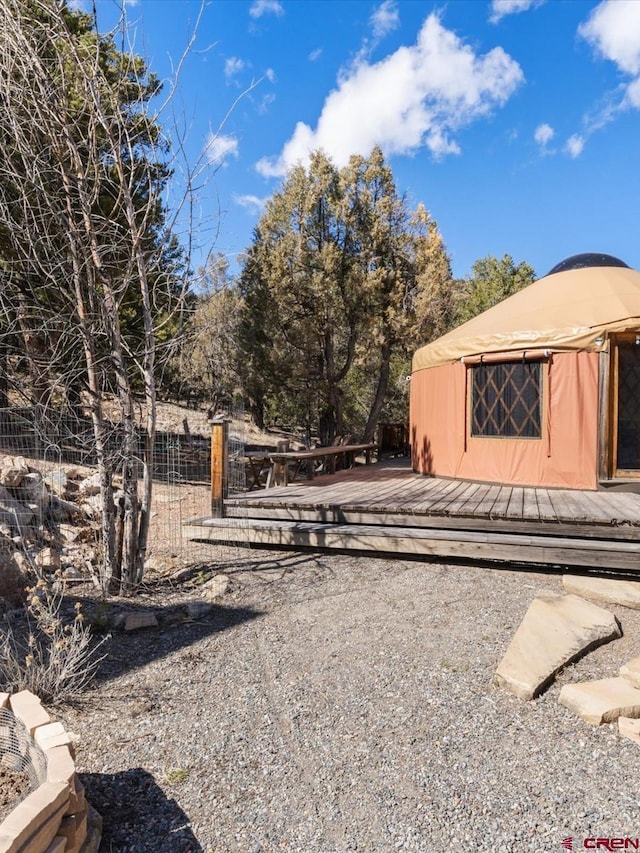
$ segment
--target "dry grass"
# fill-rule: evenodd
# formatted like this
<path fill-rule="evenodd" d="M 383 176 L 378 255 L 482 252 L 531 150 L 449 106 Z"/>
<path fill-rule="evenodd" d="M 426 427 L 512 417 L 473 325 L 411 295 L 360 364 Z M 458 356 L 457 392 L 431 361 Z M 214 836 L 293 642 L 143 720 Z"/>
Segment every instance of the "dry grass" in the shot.
<path fill-rule="evenodd" d="M 45 702 L 53 704 L 76 697 L 91 681 L 103 656 L 97 653 L 107 637 L 94 644 L 89 626 L 85 623 L 79 603 L 75 607 L 75 615 L 70 619 L 63 618 L 62 609 L 64 591 L 54 592 L 44 587 L 31 590 L 25 609 L 25 620 L 15 628 L 10 622 L 5 629 L 0 631 L 0 689 L 10 693 L 26 689 L 38 696 Z"/>

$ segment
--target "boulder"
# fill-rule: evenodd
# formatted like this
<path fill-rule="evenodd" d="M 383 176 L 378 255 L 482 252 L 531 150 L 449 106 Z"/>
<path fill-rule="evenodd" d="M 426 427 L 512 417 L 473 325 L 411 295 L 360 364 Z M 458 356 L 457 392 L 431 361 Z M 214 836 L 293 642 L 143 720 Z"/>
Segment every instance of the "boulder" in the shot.
<path fill-rule="evenodd" d="M 576 596 L 544 593 L 533 601 L 496 671 L 496 682 L 521 698 L 532 699 L 547 687 L 557 672 L 592 649 L 621 636 L 621 630 L 613 614 Z"/>
<path fill-rule="evenodd" d="M 201 593 L 204 600 L 211 602 L 221 597 L 228 592 L 231 583 L 229 577 L 224 574 L 218 574 L 201 586 Z"/>
<path fill-rule="evenodd" d="M 56 469 L 45 475 L 44 479 L 51 493 L 63 498 L 67 497 L 67 492 L 69 480 L 67 473 L 60 469 Z"/>
<path fill-rule="evenodd" d="M 68 521 L 78 514 L 80 509 L 76 504 L 65 500 L 53 494 L 50 499 L 49 513 L 54 521 L 63 522 Z"/>
<path fill-rule="evenodd" d="M 579 716 L 589 723 L 596 726 L 606 723 L 614 722 L 621 716 L 632 718 L 640 718 L 640 689 L 635 688 L 628 680 L 622 677 L 617 677 L 586 682 L 568 684 L 562 687 L 558 702 L 573 711 Z"/>
<path fill-rule="evenodd" d="M 101 477 L 99 471 L 81 481 L 79 485 L 79 490 L 81 494 L 89 496 L 93 495 L 97 495 L 100 493 L 101 485 Z"/>
<path fill-rule="evenodd" d="M 129 632 L 149 628 L 158 628 L 158 621 L 156 615 L 152 612 L 140 611 L 127 614 L 124 620 L 124 631 Z"/>
<path fill-rule="evenodd" d="M 35 556 L 35 562 L 36 566 L 49 572 L 54 572 L 60 569 L 60 554 L 52 548 L 47 547 L 40 550 Z"/>
<path fill-rule="evenodd" d="M 20 533 L 26 529 L 34 517 L 34 513 L 24 504 L 13 497 L 4 485 L 0 485 L 0 524 L 6 525 L 11 529 L 12 533 Z"/>
<path fill-rule="evenodd" d="M 24 457 L 12 457 L 8 456 L 3 458 L 0 464 L 0 484 L 8 488 L 15 488 L 20 486 L 24 477 L 29 473 L 29 468 Z"/>
<path fill-rule="evenodd" d="M 618 719 L 618 728 L 620 735 L 630 739 L 640 745 L 640 719 L 637 719 L 621 716 Z"/>
<path fill-rule="evenodd" d="M 633 686 L 640 689 L 640 657 L 636 657 L 622 665 L 619 671 L 619 675 L 631 682 Z"/>
<path fill-rule="evenodd" d="M 195 600 L 187 603 L 186 608 L 187 615 L 192 619 L 199 619 L 210 615 L 214 608 L 213 604 L 209 602 Z"/>
<path fill-rule="evenodd" d="M 39 472 L 30 472 L 23 477 L 19 487 L 14 489 L 14 496 L 19 500 L 29 505 L 35 504 L 40 512 L 44 510 L 49 506 L 50 500 L 50 494 L 44 481 Z"/>
<path fill-rule="evenodd" d="M 615 604 L 634 609 L 640 609 L 640 581 L 614 579 L 590 576 L 563 575 L 563 588 L 568 592 L 588 599 L 611 604 Z"/>
<path fill-rule="evenodd" d="M 58 527 L 58 531 L 62 540 L 65 542 L 70 543 L 75 542 L 80 534 L 80 528 L 65 523 L 61 523 Z"/>

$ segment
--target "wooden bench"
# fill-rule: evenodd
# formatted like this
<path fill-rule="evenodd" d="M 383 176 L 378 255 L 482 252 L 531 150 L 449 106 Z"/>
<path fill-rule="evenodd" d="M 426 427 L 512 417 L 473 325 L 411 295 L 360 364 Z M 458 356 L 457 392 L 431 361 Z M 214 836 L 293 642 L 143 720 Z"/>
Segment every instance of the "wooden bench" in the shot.
<path fill-rule="evenodd" d="M 296 451 L 276 452 L 270 454 L 271 465 L 266 484 L 267 488 L 277 485 L 285 485 L 296 479 L 302 467 L 306 464 L 307 474 L 307 479 L 312 480 L 315 474 L 315 462 L 323 461 L 329 469 L 326 473 L 335 473 L 339 457 L 344 457 L 344 467 L 353 467 L 354 457 L 358 454 L 364 454 L 366 464 L 370 464 L 372 460 L 372 452 L 377 449 L 377 444 L 373 443 L 360 444 L 336 445 Z M 289 476 L 289 466 L 293 466 L 293 475 Z"/>

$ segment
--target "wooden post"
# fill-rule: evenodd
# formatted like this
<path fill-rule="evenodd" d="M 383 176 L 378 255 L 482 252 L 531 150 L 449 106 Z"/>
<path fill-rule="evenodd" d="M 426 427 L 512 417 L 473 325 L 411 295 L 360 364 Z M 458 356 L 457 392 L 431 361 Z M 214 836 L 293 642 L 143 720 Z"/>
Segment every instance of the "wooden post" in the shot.
<path fill-rule="evenodd" d="M 228 493 L 228 433 L 229 425 L 228 421 L 221 418 L 211 420 L 211 512 L 213 517 L 223 517 L 225 511 L 224 502 Z"/>

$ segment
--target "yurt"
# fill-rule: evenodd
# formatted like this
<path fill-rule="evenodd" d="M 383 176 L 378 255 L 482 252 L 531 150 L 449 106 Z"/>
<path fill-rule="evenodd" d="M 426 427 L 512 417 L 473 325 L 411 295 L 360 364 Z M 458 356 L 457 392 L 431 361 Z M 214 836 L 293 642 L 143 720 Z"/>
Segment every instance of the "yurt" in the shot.
<path fill-rule="evenodd" d="M 413 358 L 410 397 L 410 435 L 413 469 L 422 474 L 504 484 L 585 489 L 640 483 L 640 273 L 610 255 L 586 254 L 569 257 L 536 282 L 433 342 L 417 350 Z"/>

